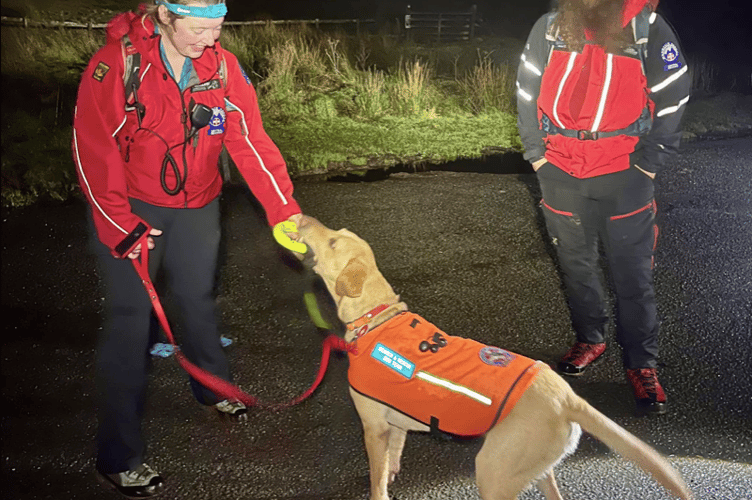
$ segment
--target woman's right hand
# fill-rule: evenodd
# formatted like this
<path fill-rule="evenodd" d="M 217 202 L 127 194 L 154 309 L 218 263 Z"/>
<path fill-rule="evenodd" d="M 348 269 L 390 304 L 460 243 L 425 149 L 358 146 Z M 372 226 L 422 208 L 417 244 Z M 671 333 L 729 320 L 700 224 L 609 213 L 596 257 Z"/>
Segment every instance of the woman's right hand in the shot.
<path fill-rule="evenodd" d="M 532 163 L 532 164 L 533 169 L 536 173 L 540 167 L 544 165 L 548 161 L 544 158 L 542 158 Z"/>

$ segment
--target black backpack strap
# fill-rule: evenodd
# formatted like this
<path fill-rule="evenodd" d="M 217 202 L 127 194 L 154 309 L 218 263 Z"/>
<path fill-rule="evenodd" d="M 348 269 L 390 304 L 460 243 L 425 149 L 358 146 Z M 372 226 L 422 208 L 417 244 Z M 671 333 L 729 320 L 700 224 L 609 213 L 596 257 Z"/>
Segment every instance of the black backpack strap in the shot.
<path fill-rule="evenodd" d="M 137 91 L 140 86 L 141 81 L 140 79 L 141 55 L 134 47 L 127 34 L 122 37 L 124 60 L 124 70 L 123 77 L 125 93 L 125 111 L 128 112 L 136 110 L 138 114 L 139 124 L 140 125 L 145 112 L 144 106 L 138 102 L 138 95 Z"/>
<path fill-rule="evenodd" d="M 567 45 L 559 35 L 559 27 L 555 22 L 558 12 L 552 12 L 547 15 L 546 23 L 545 38 L 549 45 L 548 58 L 547 56 L 546 65 L 550 59 L 553 48 L 564 49 Z"/>
<path fill-rule="evenodd" d="M 643 69 L 643 73 L 645 73 L 648 43 L 650 27 L 650 19 L 653 14 L 652 8 L 648 5 L 636 16 L 632 19 L 631 24 L 633 32 L 635 47 L 639 54 Z"/>

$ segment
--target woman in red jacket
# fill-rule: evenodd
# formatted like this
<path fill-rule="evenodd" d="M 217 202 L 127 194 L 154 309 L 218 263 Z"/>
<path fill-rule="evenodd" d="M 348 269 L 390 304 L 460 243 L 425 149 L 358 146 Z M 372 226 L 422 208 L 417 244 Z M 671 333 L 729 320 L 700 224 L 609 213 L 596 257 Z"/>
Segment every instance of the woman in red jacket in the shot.
<path fill-rule="evenodd" d="M 97 375 L 101 399 L 96 470 L 101 481 L 128 496 L 145 497 L 157 494 L 164 484 L 161 476 L 143 462 L 144 444 L 139 430 L 147 379 L 148 350 L 156 332 L 151 303 L 129 259 L 137 258 L 146 242 L 150 251 L 150 273 L 153 278 L 161 267 L 180 312 L 181 342 L 186 356 L 195 364 L 226 380 L 231 380 L 227 358 L 223 352 L 217 327 L 214 291 L 220 236 L 219 197 L 223 181 L 218 167 L 219 154 L 225 146 L 251 190 L 263 206 L 271 227 L 289 221 L 296 223 L 301 215 L 283 157 L 263 128 L 254 88 L 233 54 L 223 49 L 218 41 L 227 7 L 219 0 L 155 0 L 141 7 L 141 11 L 117 15 L 107 26 L 107 44 L 95 54 L 82 76 L 75 113 L 72 147 L 80 185 L 90 205 L 93 241 L 106 294 L 105 323 L 97 353 Z M 197 400 L 235 418 L 246 412 L 240 401 L 218 401 L 215 395 L 191 379 L 192 389 Z"/>
<path fill-rule="evenodd" d="M 518 122 L 526 159 L 534 165 L 543 195 L 541 206 L 550 238 L 556 248 L 577 341 L 558 364 L 559 371 L 568 375 L 579 375 L 605 351 L 605 330 L 608 322 L 607 301 L 600 281 L 599 244 L 604 248 L 616 299 L 616 338 L 621 347 L 627 377 L 633 388 L 639 413 L 665 413 L 666 396 L 657 378 L 658 322 L 653 281 L 653 259 L 657 235 L 653 180 L 663 164 L 679 148 L 680 120 L 689 96 L 690 78 L 676 35 L 666 21 L 654 12 L 659 0 L 560 0 L 557 11 L 543 16 L 533 27 L 522 55 L 517 77 Z"/>

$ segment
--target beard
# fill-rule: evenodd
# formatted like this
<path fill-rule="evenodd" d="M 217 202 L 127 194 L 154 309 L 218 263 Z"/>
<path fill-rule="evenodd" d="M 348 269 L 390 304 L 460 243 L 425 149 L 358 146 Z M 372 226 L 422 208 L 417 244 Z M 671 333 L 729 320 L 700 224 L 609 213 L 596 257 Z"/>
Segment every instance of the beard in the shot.
<path fill-rule="evenodd" d="M 607 52 L 617 52 L 633 42 L 631 31 L 622 27 L 622 12 L 624 0 L 595 0 L 595 6 L 589 6 L 585 0 L 559 0 L 557 23 L 560 35 L 567 44 L 570 50 L 581 52 L 586 42 L 585 32 L 589 33 L 592 42 L 605 48 Z"/>

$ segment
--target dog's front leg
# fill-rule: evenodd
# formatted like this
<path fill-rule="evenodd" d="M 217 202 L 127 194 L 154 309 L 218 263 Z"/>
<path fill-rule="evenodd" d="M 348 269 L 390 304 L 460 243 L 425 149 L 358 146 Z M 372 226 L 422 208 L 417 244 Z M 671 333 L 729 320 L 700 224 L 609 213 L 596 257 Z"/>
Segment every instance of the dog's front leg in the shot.
<path fill-rule="evenodd" d="M 389 458 L 389 445 L 391 430 L 389 424 L 385 420 L 376 422 L 369 422 L 363 421 L 365 444 L 369 462 L 371 494 L 370 500 L 388 500 L 387 488 L 388 484 Z"/>

